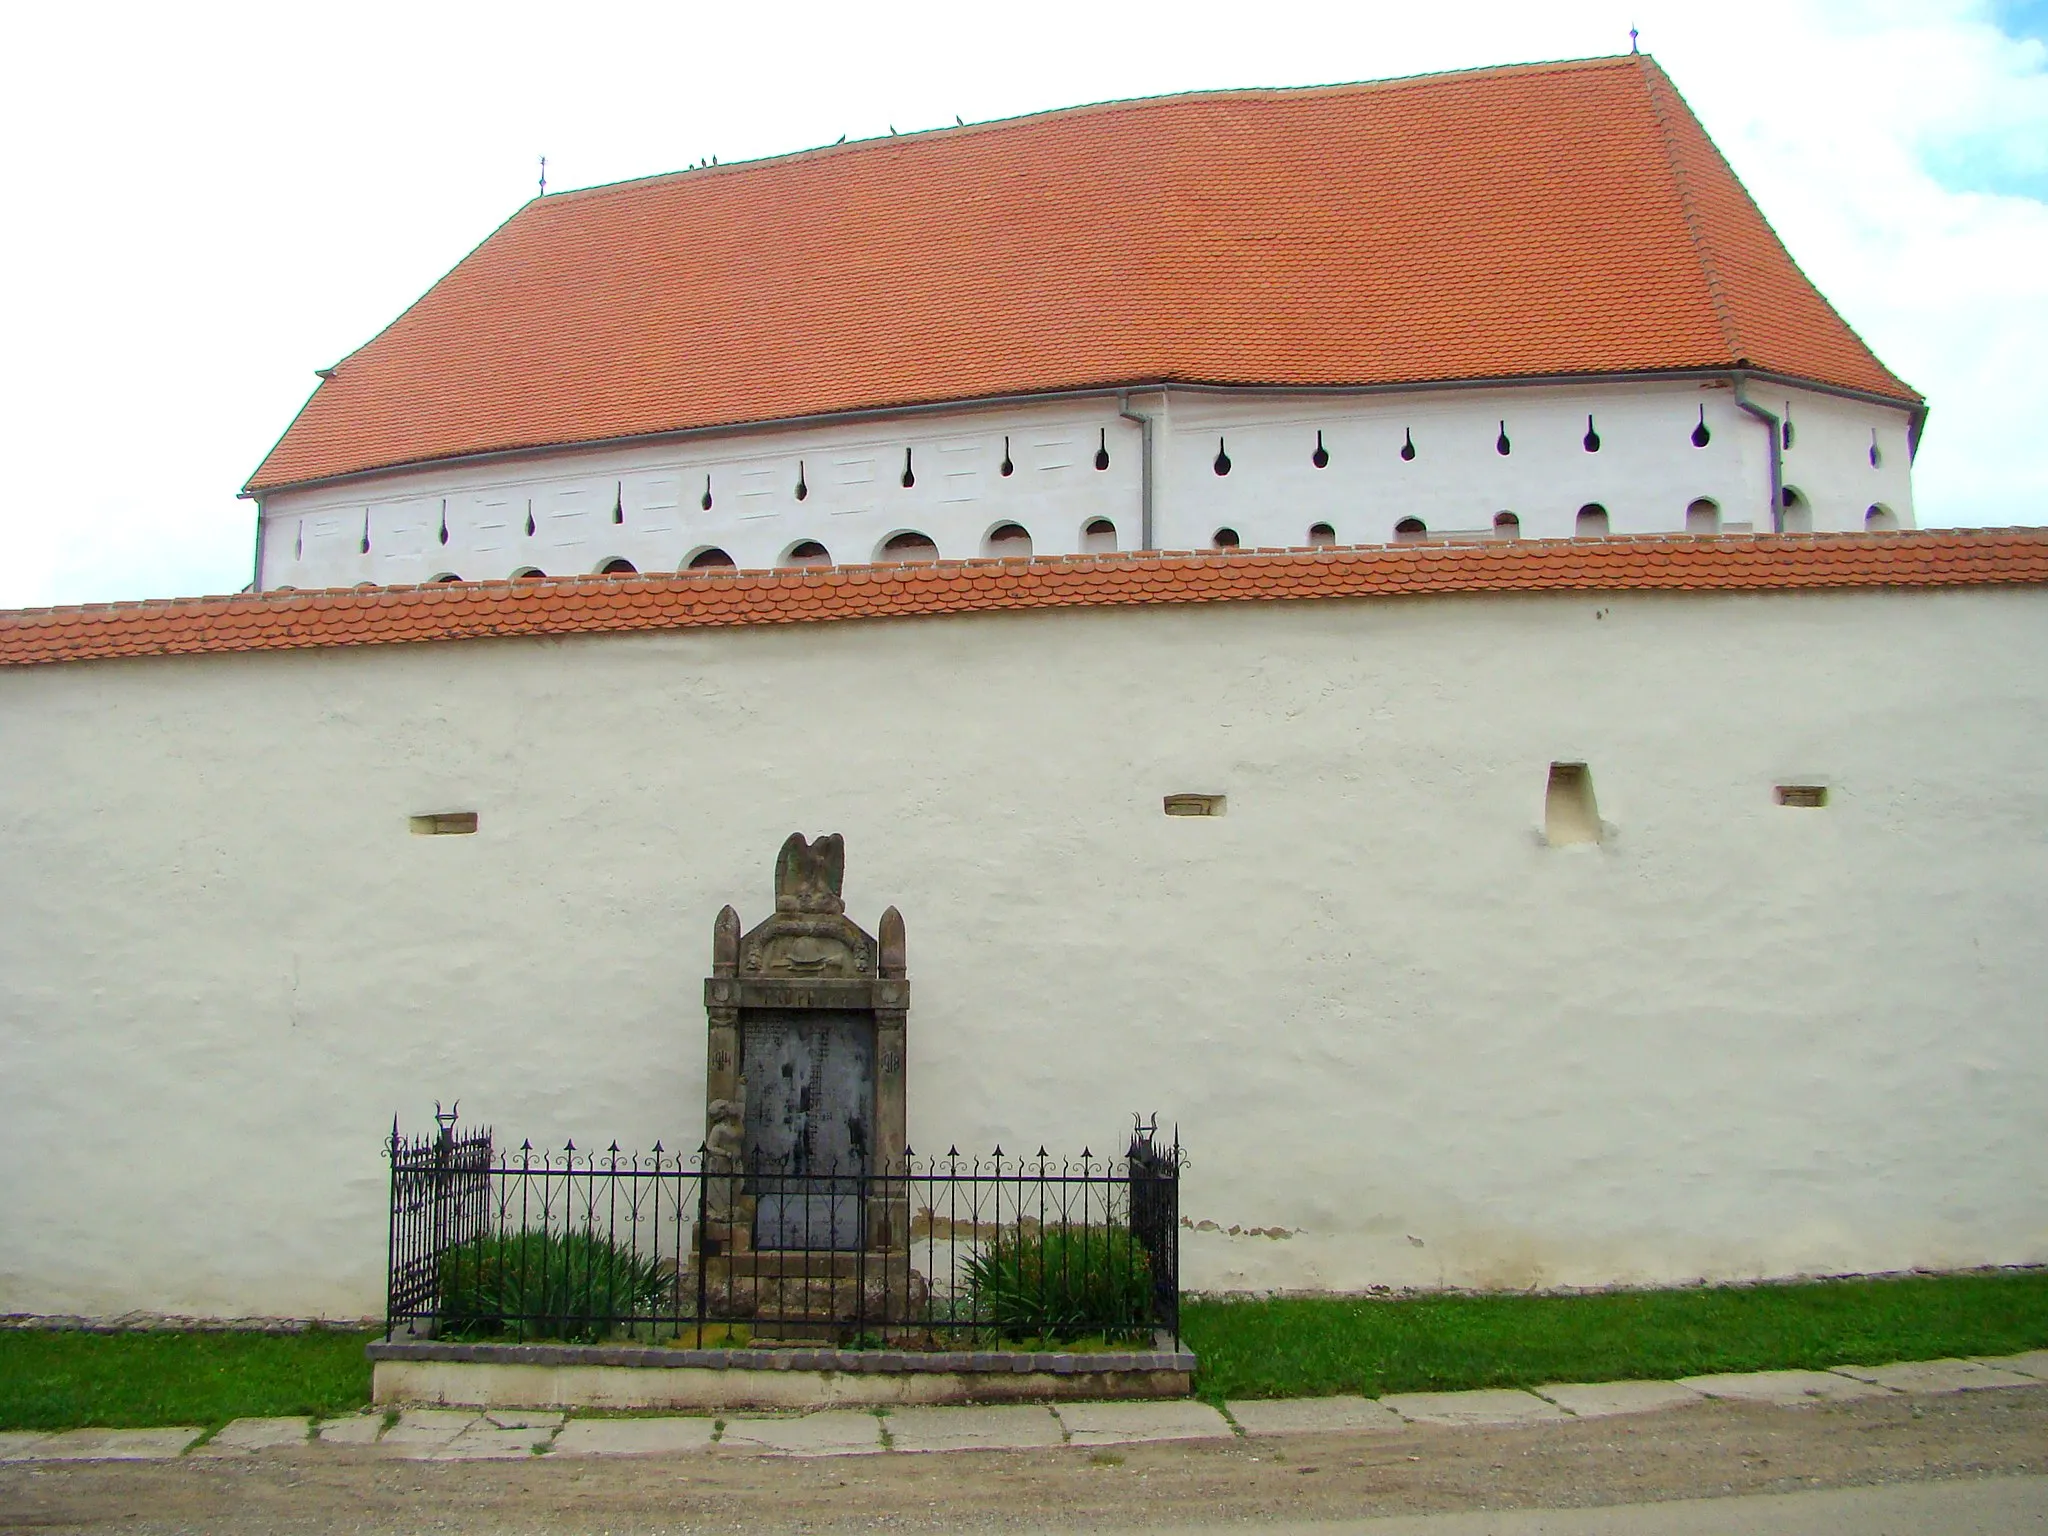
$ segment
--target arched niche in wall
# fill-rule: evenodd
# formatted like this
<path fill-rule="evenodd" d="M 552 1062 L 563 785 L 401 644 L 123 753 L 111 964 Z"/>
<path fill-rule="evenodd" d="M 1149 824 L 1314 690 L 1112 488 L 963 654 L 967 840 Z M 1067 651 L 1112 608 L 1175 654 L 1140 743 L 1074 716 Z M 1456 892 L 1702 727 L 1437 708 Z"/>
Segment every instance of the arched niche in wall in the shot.
<path fill-rule="evenodd" d="M 735 566 L 733 558 L 722 548 L 713 546 L 701 549 L 692 554 L 686 563 L 685 570 L 729 569 Z"/>
<path fill-rule="evenodd" d="M 1886 532 L 1897 531 L 1900 527 L 1899 519 L 1891 509 L 1881 504 L 1873 504 L 1867 508 L 1864 521 L 1866 532 Z"/>
<path fill-rule="evenodd" d="M 1310 526 L 1307 535 L 1307 543 L 1309 547 L 1330 547 L 1336 544 L 1336 535 L 1333 526 L 1327 523 L 1320 522 Z"/>
<path fill-rule="evenodd" d="M 1106 518 L 1095 518 L 1086 523 L 1082 531 L 1082 549 L 1084 553 L 1112 553 L 1118 549 L 1117 531 L 1113 522 Z"/>
<path fill-rule="evenodd" d="M 1503 511 L 1496 514 L 1493 519 L 1493 527 L 1496 537 L 1504 539 L 1519 539 L 1521 532 L 1521 525 L 1518 515 L 1511 511 Z"/>
<path fill-rule="evenodd" d="M 515 569 L 511 574 L 510 579 L 516 581 L 521 580 L 544 579 L 546 573 L 537 567 L 528 566 Z"/>
<path fill-rule="evenodd" d="M 1721 510 L 1717 502 L 1709 498 L 1697 498 L 1687 505 L 1685 517 L 1685 532 L 1695 535 L 1716 535 L 1721 529 Z"/>
<path fill-rule="evenodd" d="M 1218 550 L 1233 550 L 1240 547 L 1241 540 L 1236 528 L 1225 526 L 1217 529 L 1212 537 L 1212 546 Z"/>
<path fill-rule="evenodd" d="M 1608 536 L 1610 530 L 1609 517 L 1605 508 L 1599 504 L 1586 504 L 1577 511 L 1573 536 L 1581 538 L 1596 538 Z"/>
<path fill-rule="evenodd" d="M 614 575 L 637 574 L 637 567 L 629 560 L 623 557 L 613 557 L 606 560 L 597 567 L 596 575 Z"/>
<path fill-rule="evenodd" d="M 430 584 L 445 584 L 462 582 L 463 578 L 458 574 L 450 572 L 444 572 L 430 578 Z"/>
<path fill-rule="evenodd" d="M 983 554 L 996 558 L 1029 558 L 1034 551 L 1030 533 L 1018 523 L 1006 522 L 997 525 L 988 532 L 983 543 Z"/>
<path fill-rule="evenodd" d="M 814 540 L 801 540 L 785 551 L 778 564 L 790 568 L 814 568 L 831 566 L 832 559 L 825 546 Z"/>
<path fill-rule="evenodd" d="M 1786 534 L 1809 534 L 1813 532 L 1813 515 L 1811 503 L 1800 489 L 1788 485 L 1782 490 L 1781 529 Z"/>
<path fill-rule="evenodd" d="M 1419 543 L 1427 537 L 1427 526 L 1421 518 L 1408 517 L 1397 521 L 1393 531 L 1393 543 Z"/>
<path fill-rule="evenodd" d="M 890 536 L 881 543 L 875 558 L 878 563 L 934 563 L 940 557 L 937 545 L 929 536 L 914 530 L 903 530 Z"/>

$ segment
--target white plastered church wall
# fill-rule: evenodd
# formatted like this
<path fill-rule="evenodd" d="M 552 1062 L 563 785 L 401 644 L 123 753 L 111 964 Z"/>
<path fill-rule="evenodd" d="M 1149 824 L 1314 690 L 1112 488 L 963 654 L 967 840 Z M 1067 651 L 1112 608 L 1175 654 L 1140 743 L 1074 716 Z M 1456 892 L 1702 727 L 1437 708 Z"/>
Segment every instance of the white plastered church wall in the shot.
<path fill-rule="evenodd" d="M 587 575 L 620 558 L 642 571 L 674 571 L 711 548 L 747 569 L 778 566 L 800 541 L 816 541 L 841 565 L 881 560 L 893 534 L 924 533 L 948 560 L 984 556 L 999 524 L 1022 525 L 1036 555 L 1082 553 L 1088 524 L 1108 520 L 1120 550 L 1141 546 L 1140 432 L 1109 397 L 908 415 L 899 418 L 425 467 L 265 496 L 260 586 L 310 588 L 506 577 L 530 569 L 552 576 Z M 1580 508 L 1601 506 L 1614 533 L 1684 533 L 1691 503 L 1712 500 L 1724 525 L 1769 531 L 1769 427 L 1738 408 L 1728 385 L 1687 383 L 1279 396 L 1182 390 L 1137 392 L 1131 406 L 1155 416 L 1155 547 L 1206 548 L 1227 527 L 1246 545 L 1305 546 L 1318 522 L 1340 543 L 1385 543 L 1404 518 L 1421 519 L 1430 535 L 1493 534 L 1497 513 L 1515 513 L 1522 537 L 1573 537 Z M 1796 429 L 1784 476 L 1811 504 L 1814 532 L 1862 529 L 1871 504 L 1912 526 L 1907 414 L 1899 409 L 1756 384 L 1751 397 L 1773 412 L 1791 401 Z M 1703 419 L 1711 440 L 1695 448 L 1690 435 Z M 1589 417 L 1601 446 L 1585 450 Z M 1313 462 L 1319 433 L 1328 462 Z M 1231 470 L 1214 472 L 1220 446 Z"/>
<path fill-rule="evenodd" d="M 0 774 L 11 788 L 0 877 L 0 1311 L 369 1315 L 382 1305 L 386 1134 L 394 1111 L 419 1130 L 440 1097 L 517 1145 L 695 1145 L 701 1125 L 711 919 L 730 900 L 750 923 L 768 910 L 773 853 L 790 830 L 846 834 L 849 913 L 868 927 L 893 902 L 909 924 L 911 1144 L 1120 1150 L 1132 1111 L 1157 1111 L 1187 1138 L 1185 1282 L 1198 1288 L 1591 1285 L 2046 1261 L 2048 886 L 2041 880 L 2048 675 L 1985 661 L 2048 647 L 2048 594 L 1974 591 L 1422 599 L 1133 609 L 142 660 L 0 670 Z M 1539 834 L 1550 762 L 1589 763 L 1608 840 L 1551 849 Z M 475 836 L 411 836 L 409 814 L 476 809 Z M 1226 793 L 1222 818 L 1166 818 L 1163 794 Z M 1782 782 L 1826 784 L 1826 809 L 1777 806 Z"/>

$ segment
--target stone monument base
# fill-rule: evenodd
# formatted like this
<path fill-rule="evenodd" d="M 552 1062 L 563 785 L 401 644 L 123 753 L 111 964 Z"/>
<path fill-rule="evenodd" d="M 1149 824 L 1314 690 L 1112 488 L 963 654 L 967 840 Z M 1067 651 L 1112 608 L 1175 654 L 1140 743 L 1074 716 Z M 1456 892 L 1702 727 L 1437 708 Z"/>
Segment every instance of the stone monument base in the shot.
<path fill-rule="evenodd" d="M 1176 1398 L 1189 1395 L 1197 1358 L 1186 1350 L 1081 1353 L 933 1352 L 788 1348 L 716 1350 L 568 1345 L 505 1345 L 382 1340 L 367 1346 L 373 1365 L 373 1399 L 380 1405 L 420 1404 L 493 1408 L 558 1409 L 576 1408 L 698 1410 Z"/>

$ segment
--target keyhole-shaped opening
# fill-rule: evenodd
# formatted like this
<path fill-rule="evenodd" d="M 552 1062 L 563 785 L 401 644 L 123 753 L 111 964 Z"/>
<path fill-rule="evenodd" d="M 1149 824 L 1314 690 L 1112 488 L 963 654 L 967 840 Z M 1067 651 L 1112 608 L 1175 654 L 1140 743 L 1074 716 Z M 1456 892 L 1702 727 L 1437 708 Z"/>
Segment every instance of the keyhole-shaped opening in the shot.
<path fill-rule="evenodd" d="M 527 537 L 531 537 L 535 534 L 536 526 L 532 511 L 532 504 L 529 498 L 525 520 L 525 533 Z"/>
<path fill-rule="evenodd" d="M 1014 464 L 1011 456 L 1010 439 L 1006 434 L 1004 441 L 1003 457 L 999 467 L 1000 474 L 1005 477 L 1011 476 L 1014 472 Z"/>
<path fill-rule="evenodd" d="M 1318 431 L 1316 435 L 1316 445 L 1311 457 L 1312 465 L 1319 469 L 1326 468 L 1329 462 L 1330 456 L 1324 444 L 1322 432 Z"/>
<path fill-rule="evenodd" d="M 808 490 L 805 474 L 804 460 L 799 460 L 799 471 L 794 490 L 795 499 L 801 502 L 807 498 Z"/>
<path fill-rule="evenodd" d="M 294 559 L 303 559 L 303 521 L 297 525 L 295 533 Z"/>
<path fill-rule="evenodd" d="M 1106 428 L 1099 429 L 1098 448 L 1094 457 L 1094 468 L 1098 471 L 1106 471 L 1110 466 L 1111 459 L 1106 444 Z"/>
<path fill-rule="evenodd" d="M 1495 446 L 1497 454 L 1504 456 L 1510 454 L 1511 450 L 1510 440 L 1505 432 L 1505 424 L 1502 420 L 1499 425 L 1499 433 L 1497 437 Z"/>
<path fill-rule="evenodd" d="M 1785 404 L 1785 412 L 1781 427 L 1781 448 L 1786 451 L 1793 447 L 1795 439 L 1795 430 L 1789 400 Z"/>
<path fill-rule="evenodd" d="M 1879 447 L 1876 429 L 1873 428 L 1868 453 L 1869 462 L 1872 468 L 1882 467 L 1882 455 Z"/>
<path fill-rule="evenodd" d="M 1412 436 L 1412 429 L 1404 429 L 1404 443 L 1399 452 L 1401 458 L 1405 461 L 1412 461 L 1416 458 L 1417 452 Z"/>
<path fill-rule="evenodd" d="M 916 482 L 912 460 L 912 450 L 906 447 L 904 465 L 900 479 L 903 488 L 913 488 Z"/>
<path fill-rule="evenodd" d="M 366 508 L 364 523 L 359 545 L 359 553 L 366 555 L 371 552 L 371 534 L 369 513 Z"/>
<path fill-rule="evenodd" d="M 1582 440 L 1584 451 L 1591 453 L 1597 453 L 1601 447 L 1601 440 L 1596 428 L 1593 416 L 1589 414 L 1587 421 L 1587 430 Z"/>
<path fill-rule="evenodd" d="M 438 535 L 438 540 L 440 544 L 445 546 L 449 540 L 449 532 L 447 518 L 447 500 L 443 499 L 441 505 L 440 521 Z"/>
<path fill-rule="evenodd" d="M 1699 418 L 1697 424 L 1690 434 L 1690 440 L 1695 448 L 1705 448 L 1711 440 L 1711 432 L 1704 420 L 1704 405 L 1699 406 Z"/>
<path fill-rule="evenodd" d="M 615 526 L 623 523 L 623 510 L 622 481 L 615 484 L 615 504 L 610 518 Z"/>
<path fill-rule="evenodd" d="M 705 488 L 700 501 L 701 510 L 707 511 L 711 510 L 714 504 L 711 475 L 707 474 L 705 481 Z"/>
<path fill-rule="evenodd" d="M 1224 439 L 1219 436 L 1219 451 L 1213 463 L 1213 471 L 1218 476 L 1226 476 L 1231 472 L 1232 462 L 1226 451 Z"/>

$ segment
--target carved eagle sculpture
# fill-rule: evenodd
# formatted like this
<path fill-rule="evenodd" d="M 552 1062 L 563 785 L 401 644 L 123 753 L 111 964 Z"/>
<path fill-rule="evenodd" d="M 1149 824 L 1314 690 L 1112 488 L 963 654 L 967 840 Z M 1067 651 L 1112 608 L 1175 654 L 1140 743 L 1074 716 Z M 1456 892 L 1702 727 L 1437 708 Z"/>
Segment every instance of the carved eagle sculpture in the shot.
<path fill-rule="evenodd" d="M 844 840 L 841 834 L 828 834 L 810 842 L 800 833 L 791 833 L 780 849 L 775 866 L 775 899 L 778 912 L 843 913 Z"/>

